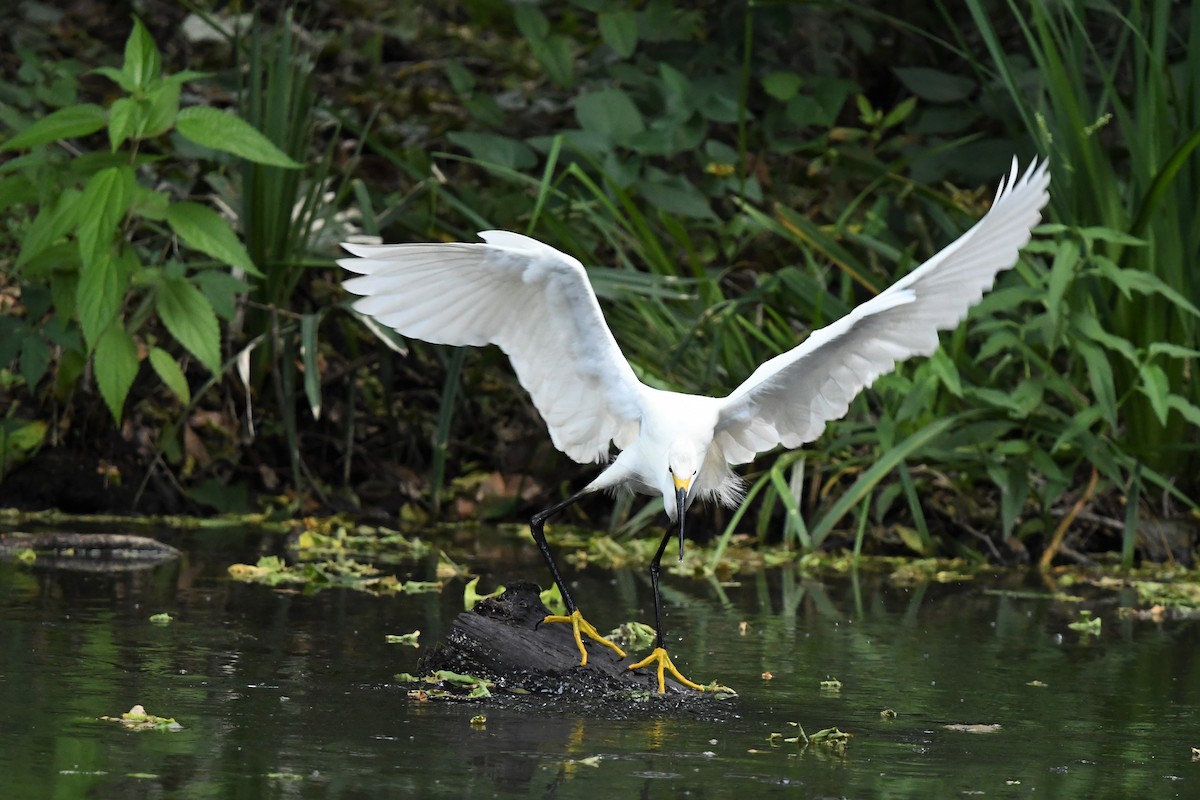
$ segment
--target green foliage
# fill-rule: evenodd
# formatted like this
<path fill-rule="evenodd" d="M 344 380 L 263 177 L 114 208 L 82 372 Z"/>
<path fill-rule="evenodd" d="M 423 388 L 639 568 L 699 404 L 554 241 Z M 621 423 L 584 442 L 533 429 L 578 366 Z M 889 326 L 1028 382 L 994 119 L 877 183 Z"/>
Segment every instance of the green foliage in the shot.
<path fill-rule="evenodd" d="M 1116 7 L 1077 8 L 1071 5 L 1009 6 L 1020 27 L 1019 41 L 1006 38 L 994 24 L 995 15 L 980 2 L 968 3 L 974 28 L 959 35 L 981 36 L 987 50 L 970 63 L 988 93 L 1001 98 L 1005 121 L 1025 129 L 1050 154 L 1055 168 L 1054 207 L 1071 228 L 1054 228 L 1061 241 L 1053 256 L 1048 285 L 1046 331 L 1055 335 L 1059 349 L 1052 356 L 1077 378 L 1076 387 L 1089 390 L 1093 404 L 1075 414 L 1066 433 L 1076 436 L 1083 431 L 1114 441 L 1124 456 L 1116 466 L 1092 460 L 1118 488 L 1130 484 L 1135 462 L 1147 465 L 1158 485 L 1173 484 L 1196 496 L 1200 471 L 1200 372 L 1195 368 L 1200 324 L 1200 284 L 1193 268 L 1200 256 L 1200 229 L 1197 225 L 1200 166 L 1200 7 L 1160 2 L 1133 5 L 1127 14 Z M 1109 32 L 1098 44 L 1096 30 Z"/>
<path fill-rule="evenodd" d="M 105 66 L 94 71 L 115 83 L 122 93 L 106 107 L 72 101 L 38 119 L 27 119 L 0 147 L 0 152 L 28 151 L 2 165 L 4 210 L 17 221 L 10 226 L 19 254 L 7 267 L 25 299 L 25 323 L 8 324 L 10 338 L 0 363 L 6 363 L 19 353 L 22 375 L 30 392 L 37 393 L 49 362 L 50 344 L 62 349 L 54 389 L 61 397 L 72 393 L 86 363 L 113 418 L 120 423 L 126 400 L 147 352 L 156 375 L 186 403 L 191 399 L 185 364 L 155 342 L 150 323 L 155 316 L 181 348 L 214 374 L 222 370 L 221 335 L 216 311 L 224 305 L 222 293 L 246 288 L 235 278 L 223 285 L 206 278 L 216 272 L 232 277 L 234 269 L 255 276 L 262 276 L 229 223 L 216 211 L 156 182 L 142 166 L 186 159 L 167 135 L 173 132 L 191 142 L 248 160 L 292 168 L 300 166 L 243 121 L 207 106 L 180 109 L 181 85 L 205 76 L 189 71 L 164 75 L 159 50 L 140 21 L 135 19 L 120 69 Z M 107 131 L 108 150 L 90 150 L 92 134 Z"/>

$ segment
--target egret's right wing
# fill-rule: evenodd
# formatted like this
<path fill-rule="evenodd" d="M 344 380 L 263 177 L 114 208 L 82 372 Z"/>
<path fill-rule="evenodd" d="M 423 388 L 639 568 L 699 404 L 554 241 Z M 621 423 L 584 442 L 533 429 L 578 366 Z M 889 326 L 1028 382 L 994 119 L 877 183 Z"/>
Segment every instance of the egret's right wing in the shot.
<path fill-rule="evenodd" d="M 529 237 L 502 231 L 480 232 L 486 243 L 445 243 L 378 245 L 342 244 L 355 257 L 338 260 L 339 266 L 361 275 L 343 282 L 346 290 L 363 296 L 353 308 L 408 337 L 439 344 L 480 346 L 494 342 L 509 356 L 517 376 L 545 421 L 555 446 L 579 463 L 607 458 L 610 439 L 623 449 L 636 438 L 641 412 L 641 384 L 626 361 L 605 322 L 581 262 Z"/>
<path fill-rule="evenodd" d="M 743 463 L 780 444 L 792 449 L 819 437 L 828 421 L 843 417 L 854 397 L 881 375 L 891 372 L 897 362 L 915 355 L 929 355 L 938 347 L 937 331 L 955 327 L 992 284 L 998 272 L 1012 267 L 1019 251 L 1028 241 L 1048 198 L 1047 162 L 1033 162 L 1021 176 L 1014 158 L 1011 173 L 1000 185 L 991 209 L 976 225 L 896 284 L 827 327 L 813 332 L 802 344 L 767 361 L 722 402 L 714 440 L 729 463 Z"/>

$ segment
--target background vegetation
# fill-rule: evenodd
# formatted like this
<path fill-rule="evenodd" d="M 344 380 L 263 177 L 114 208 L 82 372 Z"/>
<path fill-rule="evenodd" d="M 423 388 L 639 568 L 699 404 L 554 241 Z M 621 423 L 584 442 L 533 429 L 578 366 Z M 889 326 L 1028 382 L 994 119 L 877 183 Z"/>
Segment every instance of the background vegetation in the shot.
<path fill-rule="evenodd" d="M 400 516 L 515 519 L 579 486 L 592 471 L 557 454 L 500 352 L 438 349 L 374 329 L 350 312 L 332 261 L 346 236 L 379 235 L 390 241 L 466 238 L 487 227 L 527 232 L 579 257 L 588 267 L 618 340 L 645 381 L 676 390 L 727 393 L 763 361 L 897 279 L 981 216 L 1011 158 L 1050 157 L 1054 175 L 1049 225 L 941 351 L 878 381 L 814 447 L 764 456 L 746 471 L 754 500 L 732 515 L 710 510 L 694 526 L 715 536 L 752 535 L 808 550 L 839 542 L 879 551 L 980 553 L 999 561 L 1103 551 L 1187 559 L 1194 544 L 1200 469 L 1198 346 L 1200 230 L 1200 12 L 1195 4 L 1137 3 L 1131 12 L 1098 3 L 837 4 L 575 0 L 569 3 L 372 3 L 299 4 L 279 17 L 233 17 L 205 6 L 146 5 L 142 19 L 98 19 L 74 5 L 25 4 L 2 35 L 0 105 L 0 501 L 81 509 L 232 511 L 260 507 L 291 513 L 344 509 Z M 620 534 L 658 523 L 657 504 L 601 498 L 577 512 Z"/>

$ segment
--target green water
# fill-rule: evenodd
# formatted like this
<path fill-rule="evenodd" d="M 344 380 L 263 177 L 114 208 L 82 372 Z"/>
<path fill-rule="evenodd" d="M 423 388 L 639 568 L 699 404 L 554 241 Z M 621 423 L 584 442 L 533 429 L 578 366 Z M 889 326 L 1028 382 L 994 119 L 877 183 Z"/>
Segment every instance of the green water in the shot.
<path fill-rule="evenodd" d="M 584 715 L 565 703 L 535 715 L 482 703 L 411 701 L 392 674 L 415 669 L 419 651 L 386 643 L 383 635 L 420 629 L 426 647 L 438 638 L 460 608 L 462 582 L 452 582 L 443 594 L 382 599 L 339 590 L 304 596 L 228 581 L 224 569 L 272 548 L 268 539 L 192 534 L 168 539 L 186 551 L 183 560 L 153 569 L 111 576 L 0 564 L 0 798 L 161 798 L 598 797 L 1103 798 L 1200 796 L 1200 769 L 1189 749 L 1200 744 L 1200 622 L 1137 622 L 1118 619 L 1113 596 L 1097 596 L 1089 607 L 1104 620 L 1102 635 L 1088 639 L 1067 628 L 1079 607 L 993 591 L 1045 589 L 1032 577 L 1008 574 L 961 584 L 899 588 L 880 578 L 818 582 L 776 569 L 725 587 L 693 578 L 667 576 L 669 645 L 685 673 L 703 683 L 716 679 L 741 691 L 718 722 L 689 718 L 613 720 Z M 603 629 L 651 614 L 648 581 L 638 572 L 568 571 L 582 609 Z M 470 564 L 490 584 L 512 577 L 543 578 L 531 545 L 481 545 Z M 772 731 L 794 736 L 793 720 L 810 732 L 833 725 L 855 734 L 844 757 L 767 740 Z M 178 733 L 131 732 L 97 718 L 121 713 L 138 703 L 185 726 Z M 949 730 L 948 723 L 1000 726 L 985 734 Z M 431 578 L 435 564 L 423 560 L 402 577 Z M 153 625 L 147 617 L 165 610 L 176 617 L 168 626 Z M 827 676 L 843 681 L 839 693 L 819 687 Z M 471 717 L 483 713 L 486 726 L 472 726 Z"/>

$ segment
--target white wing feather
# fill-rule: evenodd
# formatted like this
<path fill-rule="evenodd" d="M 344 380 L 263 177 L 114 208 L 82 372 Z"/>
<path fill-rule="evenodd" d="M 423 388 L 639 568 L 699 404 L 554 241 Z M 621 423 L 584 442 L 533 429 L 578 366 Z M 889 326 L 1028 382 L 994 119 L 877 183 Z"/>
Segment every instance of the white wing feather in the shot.
<path fill-rule="evenodd" d="M 343 282 L 347 291 L 364 296 L 353 308 L 408 337 L 434 343 L 462 346 L 496 344 L 509 356 L 519 380 L 547 424 L 554 446 L 579 463 L 606 459 L 611 440 L 624 449 L 636 439 L 641 413 L 642 387 L 611 335 L 582 265 L 577 260 L 526 236 L 501 231 L 480 232 L 486 243 L 449 243 L 378 245 L 342 244 L 355 257 L 338 260 L 339 266 L 361 275 Z"/>
<path fill-rule="evenodd" d="M 938 330 L 954 328 L 993 283 L 998 273 L 1015 265 L 1019 249 L 1027 243 L 1048 199 L 1048 162 L 1033 162 L 1020 177 L 1015 157 L 1010 174 L 1001 181 L 991 209 L 975 226 L 900 281 L 833 324 L 812 333 L 804 343 L 762 364 L 743 384 L 723 400 L 714 441 L 730 464 L 748 463 L 756 454 L 781 444 L 791 449 L 818 438 L 828 421 L 843 417 L 855 395 L 907 357 L 934 353 L 938 345 Z"/>

